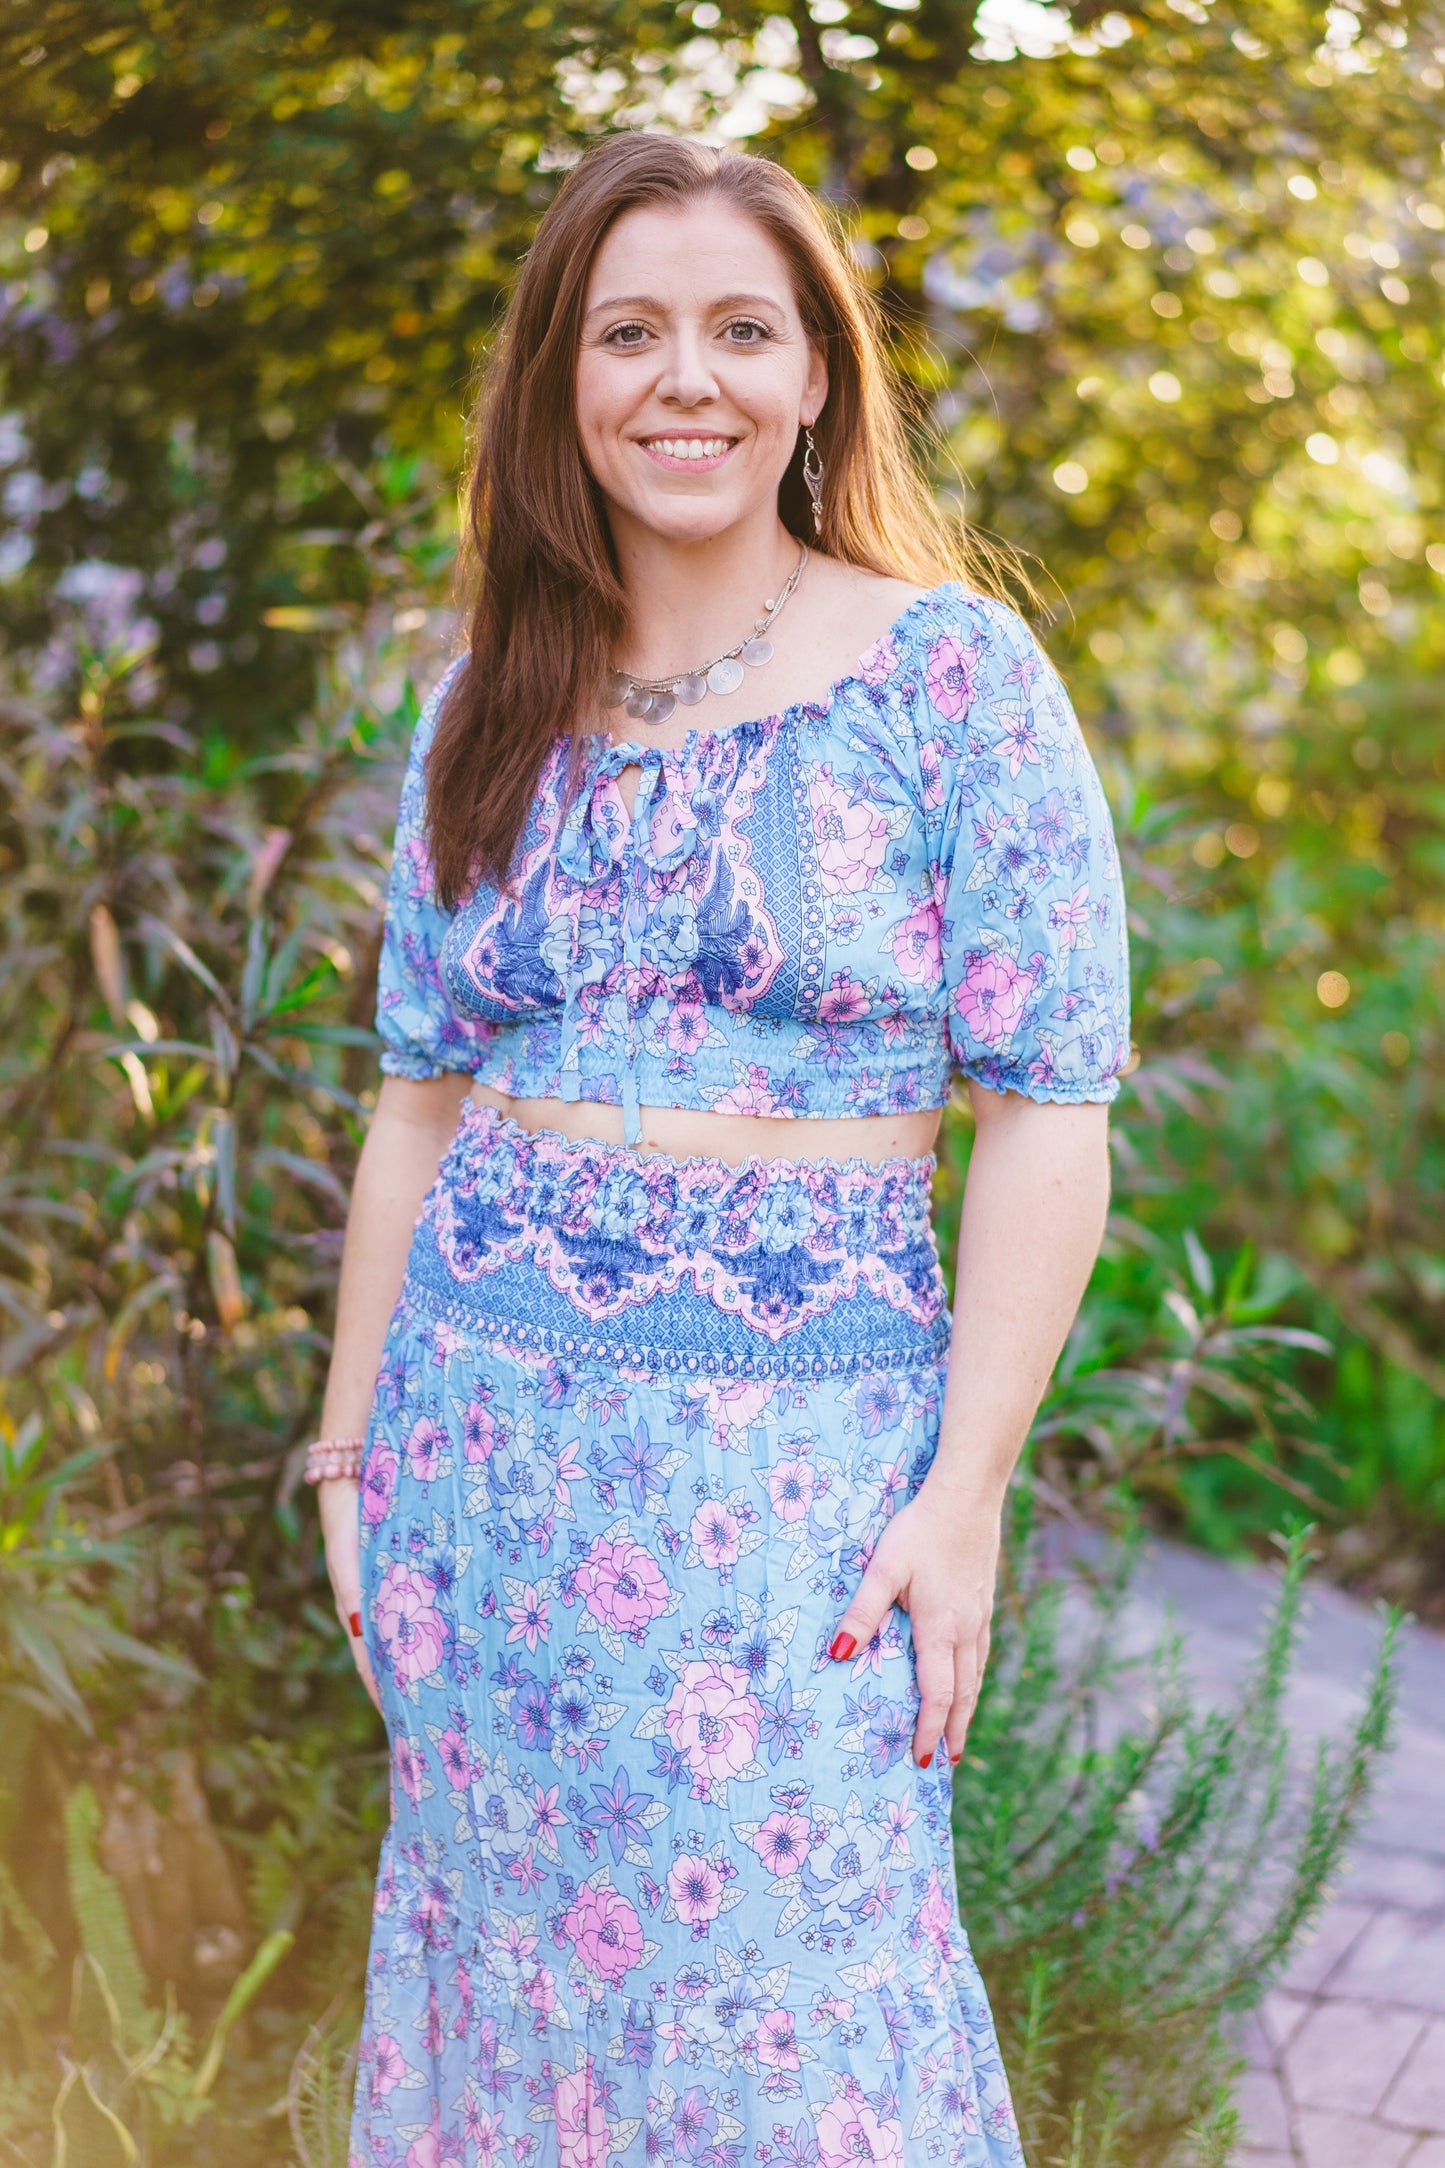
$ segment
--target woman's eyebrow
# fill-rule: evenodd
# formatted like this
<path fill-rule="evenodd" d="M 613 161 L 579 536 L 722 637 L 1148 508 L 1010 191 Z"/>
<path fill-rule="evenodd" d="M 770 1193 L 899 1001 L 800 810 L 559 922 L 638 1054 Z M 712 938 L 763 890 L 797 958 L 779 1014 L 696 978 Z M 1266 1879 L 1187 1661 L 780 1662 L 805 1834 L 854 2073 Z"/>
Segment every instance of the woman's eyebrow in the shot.
<path fill-rule="evenodd" d="M 606 297 L 590 305 L 585 312 L 587 317 L 603 312 L 624 309 L 646 310 L 661 313 L 669 305 L 654 295 L 632 294 Z M 740 307 L 767 307 L 778 310 L 783 306 L 776 296 L 764 294 L 736 293 L 718 297 L 706 305 L 709 311 Z"/>
<path fill-rule="evenodd" d="M 655 296 L 642 294 L 607 297 L 589 306 L 585 312 L 589 316 L 601 312 L 628 308 L 654 310 L 660 309 L 663 305 Z"/>

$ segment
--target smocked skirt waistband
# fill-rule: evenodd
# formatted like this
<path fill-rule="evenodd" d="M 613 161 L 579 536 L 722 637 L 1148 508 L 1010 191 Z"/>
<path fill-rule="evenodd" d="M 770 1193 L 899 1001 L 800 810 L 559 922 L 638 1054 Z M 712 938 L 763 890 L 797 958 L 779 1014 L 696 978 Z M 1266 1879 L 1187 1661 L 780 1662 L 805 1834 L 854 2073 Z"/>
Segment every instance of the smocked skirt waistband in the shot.
<path fill-rule="evenodd" d="M 678 1159 L 529 1131 L 469 1100 L 418 1223 L 404 1291 L 410 1307 L 526 1352 L 695 1374 L 816 1377 L 926 1365 L 943 1359 L 948 1330 L 945 1294 L 928 1213 L 933 1158 L 884 1161 Z"/>

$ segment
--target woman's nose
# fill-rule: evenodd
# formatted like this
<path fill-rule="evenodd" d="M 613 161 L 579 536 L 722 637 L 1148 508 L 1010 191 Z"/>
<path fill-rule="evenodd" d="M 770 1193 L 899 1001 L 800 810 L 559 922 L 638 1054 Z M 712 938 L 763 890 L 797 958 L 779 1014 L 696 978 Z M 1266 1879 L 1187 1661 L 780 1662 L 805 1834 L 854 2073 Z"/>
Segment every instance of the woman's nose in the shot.
<path fill-rule="evenodd" d="M 709 366 L 701 340 L 683 331 L 671 341 L 657 386 L 658 396 L 669 405 L 691 408 L 715 402 L 719 396 L 719 386 Z"/>

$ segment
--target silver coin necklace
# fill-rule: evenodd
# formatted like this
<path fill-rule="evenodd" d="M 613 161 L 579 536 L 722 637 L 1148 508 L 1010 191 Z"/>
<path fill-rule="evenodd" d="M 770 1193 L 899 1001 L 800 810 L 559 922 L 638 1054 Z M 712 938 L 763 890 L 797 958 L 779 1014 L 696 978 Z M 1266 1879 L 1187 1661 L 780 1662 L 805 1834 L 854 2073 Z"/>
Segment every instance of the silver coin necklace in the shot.
<path fill-rule="evenodd" d="M 659 726 L 672 715 L 679 701 L 688 706 L 699 704 L 709 692 L 723 698 L 733 693 L 743 684 L 746 668 L 759 669 L 771 661 L 775 648 L 767 635 L 797 587 L 810 557 L 806 545 L 801 546 L 798 560 L 778 596 L 764 601 L 763 612 L 745 638 L 711 661 L 674 676 L 647 680 L 619 670 L 612 673 L 606 696 L 609 708 L 623 707 L 631 719 Z"/>

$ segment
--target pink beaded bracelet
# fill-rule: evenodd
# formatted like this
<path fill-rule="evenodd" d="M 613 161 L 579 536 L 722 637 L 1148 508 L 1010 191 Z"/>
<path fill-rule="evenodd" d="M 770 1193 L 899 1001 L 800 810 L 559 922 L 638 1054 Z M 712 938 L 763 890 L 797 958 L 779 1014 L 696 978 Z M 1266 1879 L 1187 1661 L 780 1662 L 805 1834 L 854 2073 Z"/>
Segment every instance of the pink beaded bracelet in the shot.
<path fill-rule="evenodd" d="M 307 1449 L 305 1479 L 311 1485 L 335 1479 L 358 1479 L 361 1471 L 365 1444 L 365 1438 L 323 1439 L 310 1444 Z"/>

